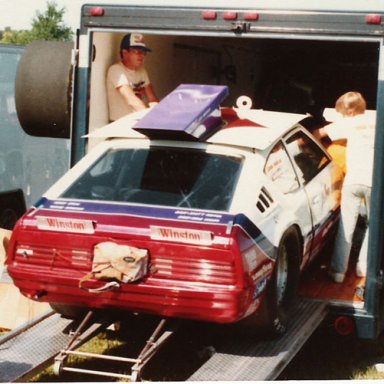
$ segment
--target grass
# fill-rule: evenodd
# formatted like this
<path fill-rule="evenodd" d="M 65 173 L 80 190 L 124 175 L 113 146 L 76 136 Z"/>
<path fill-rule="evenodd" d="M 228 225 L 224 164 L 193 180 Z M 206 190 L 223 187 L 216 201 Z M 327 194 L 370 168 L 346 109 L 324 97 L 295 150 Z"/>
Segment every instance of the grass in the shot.
<path fill-rule="evenodd" d="M 375 368 L 376 363 L 384 362 L 384 335 L 373 341 L 366 341 L 360 340 L 353 336 L 347 337 L 340 337 L 326 324 L 318 329 L 281 374 L 278 380 L 335 380 L 348 379 L 359 380 L 384 379 L 384 373 L 377 372 Z M 208 336 L 199 330 L 197 338 L 188 326 L 176 333 L 153 360 L 148 365 L 143 374 L 143 379 L 151 381 L 184 381 L 207 359 L 206 350 Z M 152 328 L 150 326 L 138 331 L 134 328 L 122 329 L 116 332 L 108 330 L 104 332 L 84 345 L 81 349 L 90 352 L 129 357 L 137 356 Z M 126 380 L 67 372 L 63 372 L 59 377 L 55 375 L 51 366 L 29 381 L 36 382 L 80 382 L 90 381 L 97 382 L 126 381 Z M 129 374 L 130 368 L 119 363 L 110 364 L 93 359 L 86 359 L 72 356 L 68 361 L 68 365 L 73 365 L 80 368 L 107 370 Z"/>
<path fill-rule="evenodd" d="M 124 342 L 116 338 L 112 332 L 107 331 L 100 334 L 79 348 L 78 351 L 87 352 L 98 354 L 108 354 L 112 351 L 120 348 L 124 343 Z M 64 371 L 58 376 L 54 373 L 53 364 L 29 380 L 29 382 L 79 382 L 79 373 L 69 372 Z M 103 370 L 106 368 L 102 362 L 103 366 L 101 369 L 100 359 L 91 359 L 81 356 L 70 356 L 66 362 L 66 366 L 86 369 Z M 98 378 L 92 375 L 81 374 L 81 381 L 85 382 L 88 381 L 107 381 L 105 377 L 100 377 Z M 116 367 L 111 367 L 111 369 L 116 369 Z"/>
<path fill-rule="evenodd" d="M 377 372 L 374 364 L 384 362 L 384 337 L 382 334 L 377 340 L 371 341 L 358 339 L 354 335 L 346 337 L 338 336 L 333 329 L 325 325 L 316 331 L 292 361 L 280 375 L 281 380 L 291 379 L 300 380 L 355 380 L 384 379 L 384 373 Z"/>

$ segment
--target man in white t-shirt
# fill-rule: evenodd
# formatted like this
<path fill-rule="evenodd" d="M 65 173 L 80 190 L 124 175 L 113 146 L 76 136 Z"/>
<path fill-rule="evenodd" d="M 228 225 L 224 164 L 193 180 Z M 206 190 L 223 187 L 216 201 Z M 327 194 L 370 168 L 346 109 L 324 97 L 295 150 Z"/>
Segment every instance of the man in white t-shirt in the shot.
<path fill-rule="evenodd" d="M 159 101 L 150 82 L 148 74 L 144 66 L 144 61 L 145 55 L 151 50 L 145 46 L 143 35 L 136 33 L 131 33 L 124 36 L 120 45 L 120 51 L 121 61 L 112 65 L 108 70 L 107 77 L 107 89 L 109 109 L 109 117 L 110 121 L 116 120 L 130 113 L 142 110 Z"/>
<path fill-rule="evenodd" d="M 346 152 L 346 175 L 343 183 L 340 222 L 331 263 L 330 274 L 334 281 L 340 283 L 344 281 L 348 266 L 352 243 L 353 234 L 355 229 L 362 204 L 365 204 L 368 221 L 369 219 L 374 153 L 375 125 L 374 115 L 366 114 L 366 102 L 359 92 L 348 92 L 340 97 L 336 103 L 336 111 L 340 113 L 342 117 L 335 122 L 321 129 L 321 135 L 327 134 L 333 142 L 344 137 L 347 141 Z M 366 276 L 368 243 L 368 228 L 367 230 L 359 254 L 355 272 L 358 277 Z"/>

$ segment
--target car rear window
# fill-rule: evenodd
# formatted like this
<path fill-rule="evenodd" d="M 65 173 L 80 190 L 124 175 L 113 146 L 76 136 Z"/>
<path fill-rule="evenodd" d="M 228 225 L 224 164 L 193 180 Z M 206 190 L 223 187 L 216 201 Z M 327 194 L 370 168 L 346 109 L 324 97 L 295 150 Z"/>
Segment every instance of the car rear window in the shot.
<path fill-rule="evenodd" d="M 230 156 L 206 152 L 202 150 L 165 147 L 152 147 L 141 149 L 116 149 L 108 151 L 66 190 L 60 197 L 67 198 L 125 202 L 143 204 L 195 208 L 199 209 L 228 210 L 238 178 L 242 162 L 242 157 Z"/>

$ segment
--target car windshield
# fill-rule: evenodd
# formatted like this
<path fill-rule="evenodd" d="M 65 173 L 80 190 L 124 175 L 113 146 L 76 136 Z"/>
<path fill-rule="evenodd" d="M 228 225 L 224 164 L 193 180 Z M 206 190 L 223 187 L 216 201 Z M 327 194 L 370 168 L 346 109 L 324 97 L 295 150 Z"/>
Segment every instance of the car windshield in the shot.
<path fill-rule="evenodd" d="M 230 156 L 206 152 L 202 150 L 165 147 L 151 147 L 142 149 L 114 149 L 107 152 L 69 187 L 60 197 L 67 198 L 112 201 L 169 206 L 216 210 L 228 210 L 236 184 L 242 163 L 242 157 Z"/>

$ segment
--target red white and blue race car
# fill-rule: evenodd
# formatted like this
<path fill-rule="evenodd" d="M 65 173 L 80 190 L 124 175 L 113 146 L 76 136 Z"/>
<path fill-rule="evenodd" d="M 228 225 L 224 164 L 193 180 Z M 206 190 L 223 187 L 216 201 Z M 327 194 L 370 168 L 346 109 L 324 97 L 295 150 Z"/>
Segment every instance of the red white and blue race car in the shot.
<path fill-rule="evenodd" d="M 192 85 L 185 84 L 180 86 L 152 109 L 130 115 L 89 135 L 102 141 L 46 192 L 39 202 L 22 217 L 14 228 L 8 253 L 7 269 L 10 275 L 23 294 L 35 300 L 48 302 L 58 311 L 66 315 L 72 314 L 76 308 L 119 309 L 168 317 L 186 318 L 218 323 L 243 323 L 245 327 L 265 326 L 276 332 L 284 331 L 286 314 L 294 303 L 300 273 L 319 253 L 338 218 L 342 173 L 322 146 L 299 122 L 306 116 L 252 109 L 243 97 L 236 108 L 219 107 L 228 92 L 226 86 Z"/>

